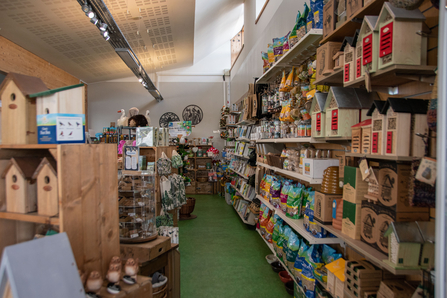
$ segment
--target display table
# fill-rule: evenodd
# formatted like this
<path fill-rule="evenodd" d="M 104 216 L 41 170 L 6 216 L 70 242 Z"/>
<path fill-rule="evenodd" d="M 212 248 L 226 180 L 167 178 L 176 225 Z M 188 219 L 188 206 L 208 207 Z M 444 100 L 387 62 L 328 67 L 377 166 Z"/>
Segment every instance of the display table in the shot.
<path fill-rule="evenodd" d="M 131 258 L 138 259 L 140 266 L 140 270 L 139 274 L 143 276 L 152 276 L 152 274 L 158 271 L 162 271 L 164 275 L 168 278 L 168 298 L 171 297 L 176 298 L 180 297 L 180 252 L 176 249 L 180 246 L 177 244 L 171 244 L 169 237 L 158 236 L 158 238 L 150 242 L 138 244 L 121 244 L 120 247 L 121 258 L 124 260 Z"/>
<path fill-rule="evenodd" d="M 107 287 L 107 281 L 105 281 L 104 285 L 101 289 L 100 294 L 102 298 L 153 298 L 152 291 L 152 287 L 151 278 L 139 275 L 138 275 L 137 279 L 137 283 L 133 285 L 129 285 L 120 280 L 121 292 L 118 294 L 110 294 L 107 290 L 106 285 Z"/>

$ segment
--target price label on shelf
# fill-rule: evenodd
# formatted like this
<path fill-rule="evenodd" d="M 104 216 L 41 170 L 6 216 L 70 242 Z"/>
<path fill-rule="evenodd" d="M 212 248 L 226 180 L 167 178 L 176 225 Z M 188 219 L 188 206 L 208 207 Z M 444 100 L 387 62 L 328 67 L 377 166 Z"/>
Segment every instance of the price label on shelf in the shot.
<path fill-rule="evenodd" d="M 137 233 L 133 234 L 129 237 L 131 238 L 135 238 L 139 237 L 139 234 Z"/>

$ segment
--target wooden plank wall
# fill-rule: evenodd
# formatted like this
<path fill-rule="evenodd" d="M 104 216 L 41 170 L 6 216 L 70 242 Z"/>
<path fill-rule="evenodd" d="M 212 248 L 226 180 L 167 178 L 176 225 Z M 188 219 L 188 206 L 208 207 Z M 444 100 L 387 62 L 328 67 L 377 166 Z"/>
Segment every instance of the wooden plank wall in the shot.
<path fill-rule="evenodd" d="M 82 83 L 79 79 L 59 68 L 51 64 L 47 61 L 30 52 L 16 44 L 5 38 L 0 35 L 0 71 L 7 73 L 14 72 L 22 74 L 41 78 L 42 80 L 49 89 L 53 89 Z M 87 84 L 86 87 L 85 105 L 86 109 L 86 129 L 88 126 L 88 111 Z"/>
<path fill-rule="evenodd" d="M 116 144 L 100 144 L 98 145 L 76 145 L 58 146 L 58 173 L 60 216 L 60 229 L 68 235 L 78 267 L 86 272 L 97 270 L 104 276 L 107 271 L 111 257 L 120 254 L 119 241 L 118 203 L 117 159 Z"/>

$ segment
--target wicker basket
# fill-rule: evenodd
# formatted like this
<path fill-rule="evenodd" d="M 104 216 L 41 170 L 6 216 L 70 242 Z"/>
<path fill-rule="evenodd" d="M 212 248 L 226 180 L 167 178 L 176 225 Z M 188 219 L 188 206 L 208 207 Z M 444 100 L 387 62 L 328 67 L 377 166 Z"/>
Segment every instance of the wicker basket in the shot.
<path fill-rule="evenodd" d="M 191 197 L 188 197 L 187 200 L 186 204 L 182 205 L 181 209 L 180 210 L 180 215 L 188 216 L 189 215 L 194 211 L 195 203 L 195 198 Z"/>
<path fill-rule="evenodd" d="M 267 161 L 268 165 L 282 169 L 284 163 L 285 157 L 282 157 L 278 154 L 268 154 L 267 157 Z"/>

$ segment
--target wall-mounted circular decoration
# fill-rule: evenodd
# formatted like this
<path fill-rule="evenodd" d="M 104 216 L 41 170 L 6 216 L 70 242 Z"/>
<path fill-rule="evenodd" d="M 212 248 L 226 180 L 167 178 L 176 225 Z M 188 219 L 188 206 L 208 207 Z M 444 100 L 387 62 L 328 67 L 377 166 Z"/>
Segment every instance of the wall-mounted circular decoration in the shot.
<path fill-rule="evenodd" d="M 159 126 L 163 128 L 168 128 L 169 122 L 176 122 L 180 121 L 180 120 L 179 116 L 172 112 L 165 112 L 160 118 L 159 122 Z"/>
<path fill-rule="evenodd" d="M 191 121 L 192 123 L 192 125 L 196 125 L 200 123 L 203 119 L 203 112 L 201 108 L 199 106 L 195 105 L 188 105 L 183 111 L 182 116 L 184 121 Z"/>

